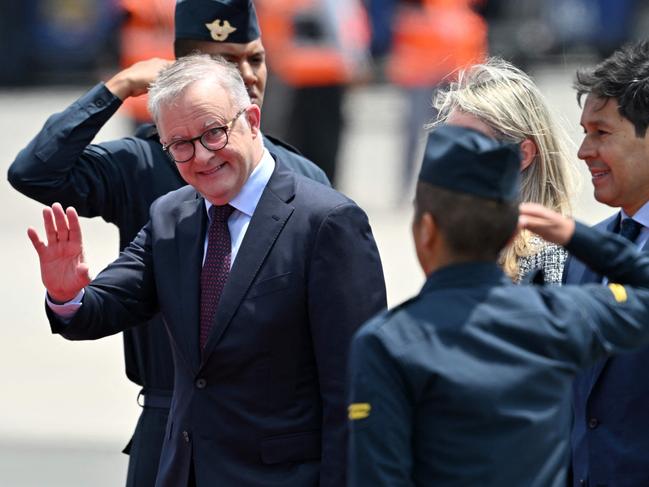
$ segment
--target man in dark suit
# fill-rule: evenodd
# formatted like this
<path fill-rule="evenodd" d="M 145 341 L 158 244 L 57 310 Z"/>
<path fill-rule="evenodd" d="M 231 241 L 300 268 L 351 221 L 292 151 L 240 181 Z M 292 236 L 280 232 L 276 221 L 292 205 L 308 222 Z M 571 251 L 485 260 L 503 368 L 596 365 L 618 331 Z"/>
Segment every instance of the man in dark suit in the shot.
<path fill-rule="evenodd" d="M 593 68 L 578 71 L 575 84 L 579 99 L 586 95 L 580 122 L 586 134 L 577 154 L 587 165 L 590 172 L 596 200 L 612 207 L 620 208 L 620 212 L 595 226 L 600 229 L 623 234 L 635 242 L 637 247 L 645 249 L 649 234 L 649 106 L 649 43 L 643 42 L 622 48 Z M 574 419 L 571 437 L 573 485 L 629 487 L 649 484 L 649 415 L 646 408 L 649 403 L 649 383 L 644 379 L 649 366 L 649 347 L 631 354 L 612 358 L 604 358 L 576 379 L 573 392 Z M 602 282 L 602 272 L 574 256 L 568 259 L 564 272 L 564 282 L 571 283 Z"/>
<path fill-rule="evenodd" d="M 173 163 L 162 150 L 157 131 L 153 125 L 143 125 L 134 136 L 97 144 L 90 143 L 98 132 L 126 100 L 146 92 L 160 69 L 172 61 L 154 59 L 138 63 L 118 73 L 105 83 L 100 83 L 62 112 L 52 115 L 38 134 L 18 155 L 9 168 L 8 180 L 20 192 L 47 205 L 57 202 L 74 207 L 82 217 L 101 217 L 119 228 L 120 251 L 128 245 L 148 219 L 150 205 L 157 198 L 186 184 Z M 173 389 L 172 354 L 161 318 L 156 315 L 147 325 L 125 330 L 123 335 L 126 376 L 142 388 L 138 400 L 143 406 L 135 431 L 124 452 L 130 454 L 126 487 L 150 487 L 154 485 Z M 238 67 L 253 103 L 262 107 L 267 77 L 265 53 L 253 4 L 248 0 L 186 0 L 178 3 L 175 14 L 175 52 L 179 57 L 195 50 L 212 55 L 222 55 Z M 264 145 L 279 164 L 324 184 L 330 184 L 322 170 L 281 142 L 264 134 Z M 215 39 L 209 27 L 217 20 L 237 30 Z"/>
<path fill-rule="evenodd" d="M 259 128 L 260 108 L 251 103 L 237 69 L 222 61 L 198 55 L 185 57 L 164 70 L 150 91 L 150 107 L 166 152 L 173 158 L 183 179 L 191 185 L 159 198 L 151 207 L 149 222 L 115 262 L 90 283 L 81 252 L 80 232 L 75 211 L 56 204 L 44 211 L 47 245 L 30 228 L 29 235 L 39 254 L 43 281 L 48 291 L 48 313 L 53 331 L 71 339 L 95 339 L 134 326 L 161 311 L 170 339 L 174 358 L 175 386 L 156 485 L 173 487 L 186 485 L 289 486 L 342 486 L 345 482 L 344 370 L 350 337 L 361 323 L 385 306 L 385 290 L 379 257 L 366 216 L 351 200 L 323 185 L 282 169 L 263 146 Z"/>
<path fill-rule="evenodd" d="M 354 487 L 437 486 L 490 486 L 565 487 L 569 463 L 570 389 L 578 370 L 609 354 L 632 349 L 649 342 L 649 259 L 618 236 L 601 234 L 536 204 L 521 204 L 521 226 L 556 244 L 563 245 L 617 282 L 584 286 L 545 287 L 513 285 L 497 264 L 498 253 L 513 236 L 517 225 L 517 203 L 520 154 L 516 145 L 505 145 L 471 129 L 444 125 L 429 136 L 416 194 L 413 230 L 416 252 L 428 280 L 418 296 L 368 322 L 354 337 L 350 359 L 350 428 L 349 485 Z"/>

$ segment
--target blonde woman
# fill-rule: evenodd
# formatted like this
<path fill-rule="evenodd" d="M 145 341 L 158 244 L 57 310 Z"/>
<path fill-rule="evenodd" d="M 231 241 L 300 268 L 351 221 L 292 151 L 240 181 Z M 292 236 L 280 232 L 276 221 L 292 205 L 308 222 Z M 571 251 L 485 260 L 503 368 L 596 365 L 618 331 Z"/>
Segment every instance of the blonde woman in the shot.
<path fill-rule="evenodd" d="M 519 144 L 522 152 L 521 171 L 521 201 L 538 203 L 564 215 L 570 214 L 570 196 L 573 167 L 571 161 L 567 136 L 562 128 L 553 120 L 544 98 L 538 88 L 527 74 L 506 61 L 492 57 L 486 63 L 473 66 L 459 73 L 458 80 L 436 95 L 434 103 L 439 112 L 437 120 L 431 126 L 444 122 L 473 128 L 499 139 Z M 544 272 L 545 282 L 560 283 L 563 269 L 567 254 L 563 248 L 547 242 L 525 230 L 518 237 L 515 242 L 504 250 L 500 260 L 505 272 L 516 282 L 520 282 L 529 272 L 541 268 Z"/>

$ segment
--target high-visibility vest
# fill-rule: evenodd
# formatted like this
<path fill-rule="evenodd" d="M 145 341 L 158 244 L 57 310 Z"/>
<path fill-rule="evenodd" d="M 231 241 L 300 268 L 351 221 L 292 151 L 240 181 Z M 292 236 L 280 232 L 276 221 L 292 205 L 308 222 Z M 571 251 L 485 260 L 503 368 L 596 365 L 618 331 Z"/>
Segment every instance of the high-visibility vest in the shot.
<path fill-rule="evenodd" d="M 123 69 L 137 62 L 155 57 L 174 60 L 174 22 L 175 0 L 120 0 L 120 6 L 128 16 L 121 28 L 120 37 L 120 63 Z M 139 123 L 151 120 L 147 107 L 147 94 L 136 97 L 128 97 L 121 108 Z"/>
<path fill-rule="evenodd" d="M 386 64 L 386 77 L 396 85 L 408 87 L 420 87 L 435 86 L 460 69 L 482 61 L 487 57 L 487 25 L 483 18 L 471 9 L 472 0 L 423 0 L 420 6 L 402 5 L 397 9 L 393 33 L 392 48 Z"/>
<path fill-rule="evenodd" d="M 359 69 L 367 60 L 367 51 L 369 43 L 369 29 L 366 15 L 361 4 L 354 0 L 334 1 L 328 0 L 257 0 L 256 5 L 264 44 L 268 53 L 267 62 L 278 77 L 290 86 L 324 86 L 350 82 L 357 74 Z"/>

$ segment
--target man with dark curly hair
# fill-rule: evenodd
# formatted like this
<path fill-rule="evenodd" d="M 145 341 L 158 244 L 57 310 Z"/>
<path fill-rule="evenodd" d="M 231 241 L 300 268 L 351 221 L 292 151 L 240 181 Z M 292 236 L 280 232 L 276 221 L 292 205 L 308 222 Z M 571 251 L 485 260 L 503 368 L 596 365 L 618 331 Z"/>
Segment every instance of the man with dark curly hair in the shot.
<path fill-rule="evenodd" d="M 593 68 L 577 71 L 575 86 L 580 105 L 585 96 L 580 123 L 584 130 L 584 138 L 577 156 L 587 164 L 591 176 L 596 200 L 620 211 L 598 224 L 598 228 L 620 233 L 634 241 L 637 247 L 646 249 L 649 238 L 649 127 L 649 42 L 644 41 L 623 47 Z M 649 368 L 649 348 L 644 348 L 632 354 L 603 359 L 579 376 L 574 385 L 573 404 L 574 418 L 571 437 L 572 453 L 573 485 L 607 485 L 619 487 L 649 485 L 649 415 L 646 410 L 649 399 L 649 383 L 643 376 Z M 564 281 L 568 283 L 600 282 L 602 277 L 571 256 L 565 267 Z"/>

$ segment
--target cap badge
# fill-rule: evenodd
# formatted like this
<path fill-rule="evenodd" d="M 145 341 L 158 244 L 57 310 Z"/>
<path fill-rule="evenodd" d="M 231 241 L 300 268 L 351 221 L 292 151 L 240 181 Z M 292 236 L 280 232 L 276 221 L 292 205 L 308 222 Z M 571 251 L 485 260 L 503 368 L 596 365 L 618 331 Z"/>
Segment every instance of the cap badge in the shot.
<path fill-rule="evenodd" d="M 204 25 L 210 30 L 211 37 L 216 41 L 222 42 L 226 40 L 230 34 L 236 31 L 237 29 L 231 26 L 228 20 L 223 21 L 219 19 L 217 19 L 212 22 Z"/>

